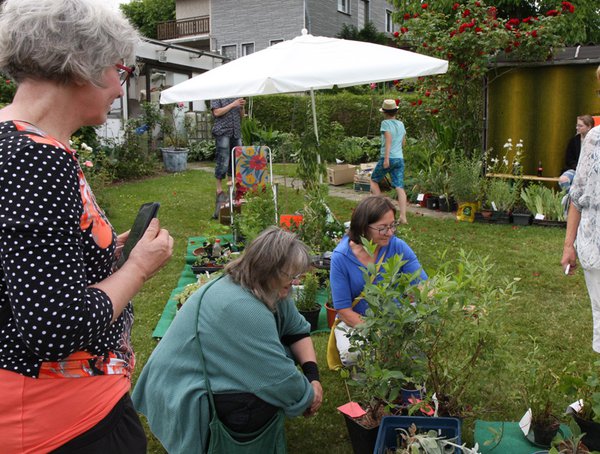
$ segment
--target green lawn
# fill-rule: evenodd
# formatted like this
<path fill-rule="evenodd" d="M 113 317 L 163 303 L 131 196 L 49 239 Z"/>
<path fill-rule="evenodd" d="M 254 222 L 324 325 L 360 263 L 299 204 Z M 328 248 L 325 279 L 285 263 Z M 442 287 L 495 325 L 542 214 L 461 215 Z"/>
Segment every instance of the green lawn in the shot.
<path fill-rule="evenodd" d="M 468 396 L 477 419 L 517 421 L 526 410 L 519 394 L 522 379 L 512 368 L 530 349 L 532 337 L 536 338 L 548 365 L 558 374 L 569 364 L 586 371 L 596 358 L 591 348 L 591 310 L 581 270 L 576 276 L 568 278 L 563 275 L 559 263 L 565 230 L 551 228 L 472 224 L 409 215 L 409 226 L 398 232 L 415 251 L 426 270 L 431 274 L 439 263 L 438 254 L 446 249 L 451 257 L 461 248 L 489 257 L 495 265 L 495 275 L 499 278 L 518 278 L 519 295 L 511 305 L 501 348 L 486 358 L 474 374 Z M 147 284 L 134 300 L 136 315 L 133 336 L 138 362 L 138 374 L 156 344 L 151 334 L 184 265 L 184 253 L 187 237 L 227 233 L 227 228 L 210 219 L 214 205 L 214 179 L 211 174 L 198 170 L 190 170 L 181 174 L 167 175 L 111 186 L 98 195 L 107 203 L 109 218 L 118 232 L 129 228 L 140 204 L 150 201 L 159 201 L 161 205 L 159 216 L 162 226 L 168 229 L 175 239 L 175 251 L 172 261 Z M 324 391 L 324 403 L 318 415 L 310 419 L 299 418 L 288 421 L 287 435 L 290 453 L 350 453 L 351 449 L 343 419 L 334 409 L 347 401 L 344 385 L 338 374 L 327 370 L 325 359 L 326 334 L 313 336 L 318 353 Z M 290 213 L 302 206 L 303 193 L 285 188 L 280 189 L 280 213 Z M 340 220 L 348 220 L 355 202 L 329 197 L 328 204 Z M 463 440 L 471 442 L 473 417 L 463 421 Z M 575 400 L 574 396 L 556 395 L 558 413 L 569 403 Z M 151 438 L 149 453 L 165 452 L 158 442 Z"/>

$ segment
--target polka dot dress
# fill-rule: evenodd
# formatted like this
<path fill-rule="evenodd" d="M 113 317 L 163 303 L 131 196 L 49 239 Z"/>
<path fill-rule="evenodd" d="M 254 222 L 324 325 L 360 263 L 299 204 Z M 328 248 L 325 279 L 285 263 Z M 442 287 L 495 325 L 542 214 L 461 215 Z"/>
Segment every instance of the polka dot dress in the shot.
<path fill-rule="evenodd" d="M 84 351 L 101 356 L 111 352 L 127 362 L 133 362 L 130 338 L 133 310 L 130 303 L 116 322 L 111 324 L 113 310 L 111 301 L 103 291 L 88 286 L 103 280 L 111 274 L 115 244 L 112 228 L 95 202 L 74 154 L 49 136 L 21 135 L 0 140 L 0 368 L 36 378 L 43 361 L 62 361 L 75 351 Z M 0 122 L 0 136 L 24 128 L 45 135 L 30 124 L 20 122 Z M 101 248 L 98 244 L 98 228 L 111 229 L 103 236 L 108 236 L 110 244 Z"/>

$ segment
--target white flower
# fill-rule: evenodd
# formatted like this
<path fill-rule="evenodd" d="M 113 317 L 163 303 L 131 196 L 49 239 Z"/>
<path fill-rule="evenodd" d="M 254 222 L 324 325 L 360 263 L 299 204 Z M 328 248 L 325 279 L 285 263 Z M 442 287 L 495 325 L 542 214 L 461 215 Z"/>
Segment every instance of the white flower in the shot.
<path fill-rule="evenodd" d="M 506 157 L 504 157 L 503 160 L 503 164 L 504 166 L 508 166 L 508 161 Z"/>
<path fill-rule="evenodd" d="M 506 148 L 512 148 L 512 143 L 508 142 L 506 143 L 505 143 L 503 147 Z"/>

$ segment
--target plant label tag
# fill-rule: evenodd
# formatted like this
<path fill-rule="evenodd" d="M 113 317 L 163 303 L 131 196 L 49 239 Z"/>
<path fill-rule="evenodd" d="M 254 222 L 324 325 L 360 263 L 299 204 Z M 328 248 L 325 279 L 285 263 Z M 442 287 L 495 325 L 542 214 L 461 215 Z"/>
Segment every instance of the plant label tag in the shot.
<path fill-rule="evenodd" d="M 573 409 L 576 413 L 579 413 L 583 407 L 584 404 L 582 399 L 579 400 L 569 405 L 569 407 Z"/>
<path fill-rule="evenodd" d="M 421 202 L 422 201 L 424 200 L 424 195 L 423 193 L 419 193 L 417 196 L 417 201 Z"/>
<path fill-rule="evenodd" d="M 352 418 L 357 418 L 365 415 L 366 411 L 362 409 L 358 403 L 351 401 L 337 408 L 340 412 Z"/>
<path fill-rule="evenodd" d="M 519 426 L 525 436 L 529 433 L 531 426 L 532 417 L 532 413 L 531 409 L 528 409 L 526 413 L 524 415 L 519 422 Z"/>
<path fill-rule="evenodd" d="M 545 218 L 544 214 L 538 213 L 535 215 L 535 219 L 538 220 L 544 220 Z"/>
<path fill-rule="evenodd" d="M 491 203 L 493 210 L 494 211 L 498 211 L 496 205 L 494 201 L 491 202 Z"/>

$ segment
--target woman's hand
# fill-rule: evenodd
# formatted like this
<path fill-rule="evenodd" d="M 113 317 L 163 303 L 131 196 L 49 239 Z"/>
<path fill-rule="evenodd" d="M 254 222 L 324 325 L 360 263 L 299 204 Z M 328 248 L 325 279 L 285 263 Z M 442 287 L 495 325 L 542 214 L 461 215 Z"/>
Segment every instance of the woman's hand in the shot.
<path fill-rule="evenodd" d="M 577 255 L 575 249 L 573 245 L 565 245 L 563 251 L 563 255 L 560 263 L 564 271 L 569 265 L 569 270 L 567 274 L 569 275 L 573 275 L 577 266 L 577 259 L 576 261 Z"/>
<path fill-rule="evenodd" d="M 314 394 L 314 398 L 312 402 L 310 407 L 304 412 L 304 416 L 307 417 L 314 416 L 319 409 L 322 403 L 323 392 L 322 387 L 320 381 L 315 380 L 310 383 L 313 388 Z"/>
<path fill-rule="evenodd" d="M 136 267 L 145 280 L 149 279 L 169 261 L 172 255 L 174 241 L 166 229 L 160 229 L 159 219 L 155 218 L 150 223 L 146 231 L 132 250 L 127 261 L 128 268 Z"/>

